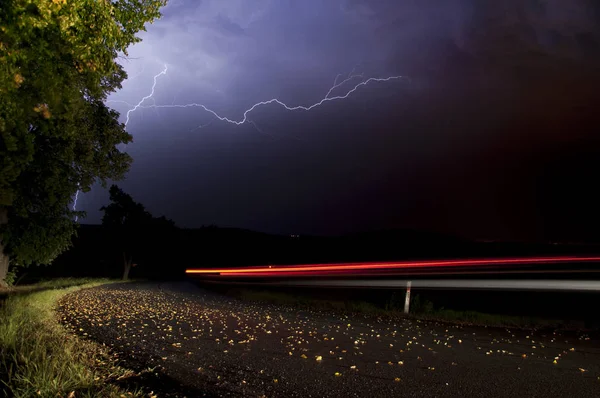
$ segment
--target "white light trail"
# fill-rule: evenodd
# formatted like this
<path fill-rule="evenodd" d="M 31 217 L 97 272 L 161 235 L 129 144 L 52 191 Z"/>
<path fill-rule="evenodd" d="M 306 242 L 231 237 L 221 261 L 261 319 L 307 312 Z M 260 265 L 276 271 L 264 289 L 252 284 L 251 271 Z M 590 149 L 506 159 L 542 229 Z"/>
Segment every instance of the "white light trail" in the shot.
<path fill-rule="evenodd" d="M 600 281 L 586 280 L 495 280 L 485 279 L 475 280 L 471 279 L 467 280 L 425 280 L 411 280 L 411 288 L 440 289 L 510 290 L 539 290 L 562 291 L 579 291 L 600 292 Z M 263 284 L 284 285 L 311 286 L 342 287 L 369 288 L 402 288 L 407 286 L 407 280 L 318 280 L 293 281 L 286 280 L 278 282 L 268 283 Z"/>

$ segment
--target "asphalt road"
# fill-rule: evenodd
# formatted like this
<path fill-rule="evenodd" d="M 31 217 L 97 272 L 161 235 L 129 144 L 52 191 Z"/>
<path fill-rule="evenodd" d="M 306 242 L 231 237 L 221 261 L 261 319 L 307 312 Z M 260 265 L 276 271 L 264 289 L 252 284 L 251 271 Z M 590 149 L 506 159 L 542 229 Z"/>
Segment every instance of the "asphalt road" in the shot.
<path fill-rule="evenodd" d="M 316 311 L 300 311 L 287 307 L 249 303 L 211 293 L 184 282 L 167 284 L 147 283 L 117 284 L 79 291 L 63 298 L 58 311 L 64 323 L 76 333 L 109 345 L 122 358 L 145 367 L 155 367 L 160 375 L 186 387 L 172 391 L 172 395 L 202 396 L 351 397 L 600 397 L 600 341 L 582 335 L 564 335 L 556 332 L 467 327 L 404 319 L 391 320 L 359 315 L 345 315 Z"/>

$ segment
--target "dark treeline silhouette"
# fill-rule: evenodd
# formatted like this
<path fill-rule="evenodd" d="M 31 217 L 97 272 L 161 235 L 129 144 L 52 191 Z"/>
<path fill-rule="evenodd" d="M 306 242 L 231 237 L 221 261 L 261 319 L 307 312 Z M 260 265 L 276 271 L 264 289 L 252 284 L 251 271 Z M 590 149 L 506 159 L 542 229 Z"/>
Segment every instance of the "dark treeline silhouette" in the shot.
<path fill-rule="evenodd" d="M 599 253 L 596 245 L 511 243 L 501 242 L 472 242 L 434 233 L 408 230 L 391 230 L 356 234 L 337 237 L 297 236 L 274 235 L 240 229 L 209 226 L 193 229 L 178 228 L 166 219 L 150 218 L 156 222 L 118 232 L 112 227 L 97 225 L 81 225 L 70 250 L 58 257 L 51 266 L 43 267 L 30 267 L 24 280 L 63 276 L 122 277 L 124 272 L 124 260 L 136 265 L 129 273 L 130 278 L 175 279 L 182 278 L 187 267 L 227 267 L 255 265 L 336 262 L 387 261 L 418 259 L 566 255 L 573 254 L 582 255 Z"/>
<path fill-rule="evenodd" d="M 134 201 L 132 197 L 114 184 L 110 189 L 110 204 L 100 209 L 105 212 L 102 220 L 103 232 L 108 233 L 108 241 L 106 246 L 110 255 L 122 259 L 123 269 L 122 279 L 127 280 L 130 272 L 140 261 L 148 262 L 148 251 L 160 251 L 160 247 L 164 245 L 175 232 L 175 222 L 164 217 L 153 217 L 142 204 Z"/>

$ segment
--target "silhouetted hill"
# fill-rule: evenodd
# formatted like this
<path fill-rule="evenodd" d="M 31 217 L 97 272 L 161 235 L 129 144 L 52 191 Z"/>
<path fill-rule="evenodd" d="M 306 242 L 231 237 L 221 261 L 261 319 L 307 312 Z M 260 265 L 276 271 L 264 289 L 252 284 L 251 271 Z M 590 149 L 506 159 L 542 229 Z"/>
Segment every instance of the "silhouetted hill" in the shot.
<path fill-rule="evenodd" d="M 176 229 L 165 237 L 162 233 L 153 238 L 130 236 L 130 240 L 147 239 L 136 243 L 147 249 L 133 260 L 137 265 L 131 272 L 131 277 L 158 278 L 177 278 L 183 276 L 187 267 L 226 267 L 271 264 L 378 261 L 389 261 L 411 259 L 460 258 L 521 256 L 599 253 L 598 246 L 489 242 L 473 242 L 434 232 L 398 229 L 366 232 L 336 237 L 274 235 L 242 229 L 210 226 L 194 229 Z M 52 265 L 43 267 L 32 267 L 27 270 L 27 279 L 62 276 L 98 276 L 120 277 L 123 267 L 122 254 L 115 251 L 111 246 L 107 231 L 101 225 L 81 225 L 70 250 L 58 257 Z"/>

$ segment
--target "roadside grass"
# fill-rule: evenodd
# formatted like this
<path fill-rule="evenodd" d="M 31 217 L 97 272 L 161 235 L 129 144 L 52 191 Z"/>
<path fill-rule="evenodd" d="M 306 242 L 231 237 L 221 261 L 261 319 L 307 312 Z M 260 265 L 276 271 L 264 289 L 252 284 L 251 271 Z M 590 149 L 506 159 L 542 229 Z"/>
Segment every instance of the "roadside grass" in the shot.
<path fill-rule="evenodd" d="M 233 289 L 226 293 L 243 300 L 252 301 L 291 306 L 301 308 L 308 308 L 318 310 L 328 310 L 345 311 L 369 314 L 384 315 L 391 312 L 381 308 L 373 304 L 363 301 L 352 301 L 330 300 L 312 298 L 304 296 L 298 296 L 285 293 L 261 290 L 243 289 Z"/>
<path fill-rule="evenodd" d="M 60 289 L 68 287 L 84 285 L 97 282 L 100 279 L 96 278 L 59 278 L 57 279 L 42 280 L 34 284 L 12 286 L 0 288 L 0 294 L 7 295 L 34 292 L 49 289 Z"/>
<path fill-rule="evenodd" d="M 48 289 L 33 293 L 9 295 L 0 308 L 0 378 L 5 396 L 18 397 L 40 396 L 45 397 L 135 397 L 142 396 L 141 391 L 127 391 L 110 383 L 132 376 L 132 371 L 119 367 L 106 348 L 90 341 L 83 340 L 71 334 L 60 325 L 58 317 L 54 310 L 59 299 L 65 295 L 80 289 L 96 286 L 114 281 L 106 279 L 68 279 L 49 281 L 34 286 Z"/>
<path fill-rule="evenodd" d="M 414 317 L 424 320 L 439 321 L 443 321 L 453 323 L 457 323 L 480 326 L 488 326 L 499 327 L 536 329 L 543 328 L 562 328 L 568 326 L 562 321 L 533 317 L 483 313 L 475 311 L 460 311 L 442 308 L 434 311 L 425 313 L 415 311 Z"/>
<path fill-rule="evenodd" d="M 482 326 L 504 327 L 515 328 L 559 328 L 567 326 L 564 321 L 548 319 L 531 316 L 519 316 L 500 314 L 484 313 L 476 311 L 447 309 L 443 307 L 435 308 L 434 304 L 428 300 L 422 300 L 418 294 L 411 301 L 411 316 L 419 319 Z"/>
<path fill-rule="evenodd" d="M 393 294 L 383 307 L 364 301 L 346 301 L 319 299 L 305 296 L 272 291 L 244 289 L 229 290 L 228 294 L 243 300 L 285 305 L 301 308 L 344 311 L 368 315 L 389 317 L 393 318 L 406 317 L 403 312 L 404 302 L 404 294 Z M 536 328 L 576 328 L 580 325 L 571 325 L 567 322 L 536 317 L 506 315 L 485 313 L 474 311 L 454 310 L 441 307 L 436 309 L 431 301 L 423 300 L 417 295 L 412 298 L 411 302 L 409 318 L 422 320 L 463 324 L 477 326 L 487 326 L 529 329 Z"/>

